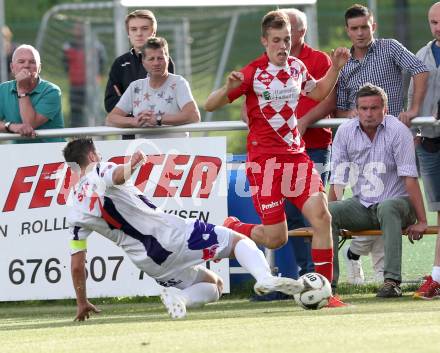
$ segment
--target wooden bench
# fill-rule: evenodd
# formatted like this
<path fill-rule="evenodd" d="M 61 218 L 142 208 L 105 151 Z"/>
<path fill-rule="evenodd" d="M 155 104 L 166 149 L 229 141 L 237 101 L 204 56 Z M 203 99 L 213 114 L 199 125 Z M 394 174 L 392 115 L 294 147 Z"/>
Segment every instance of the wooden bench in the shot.
<path fill-rule="evenodd" d="M 339 236 L 350 239 L 354 236 L 362 236 L 366 235 L 373 236 L 378 236 L 382 235 L 382 230 L 372 230 L 354 231 L 350 231 L 342 229 Z M 303 227 L 305 228 L 300 228 L 293 230 L 288 231 L 288 236 L 301 237 L 309 237 L 313 236 L 313 232 L 311 227 Z M 424 233 L 425 234 L 438 234 L 439 226 L 428 226 Z M 403 230 L 402 233 L 403 235 Z"/>
<path fill-rule="evenodd" d="M 339 247 L 340 249 L 347 239 L 351 239 L 354 236 L 382 236 L 382 230 L 372 230 L 354 231 L 350 231 L 343 229 L 340 232 L 341 238 L 339 242 Z M 303 227 L 305 228 L 300 228 L 293 230 L 288 231 L 288 235 L 294 237 L 313 237 L 313 232 L 311 227 Z M 438 234 L 439 228 L 438 226 L 428 226 L 424 233 L 425 234 L 434 234 L 432 235 Z M 404 236 L 404 229 L 402 233 Z"/>

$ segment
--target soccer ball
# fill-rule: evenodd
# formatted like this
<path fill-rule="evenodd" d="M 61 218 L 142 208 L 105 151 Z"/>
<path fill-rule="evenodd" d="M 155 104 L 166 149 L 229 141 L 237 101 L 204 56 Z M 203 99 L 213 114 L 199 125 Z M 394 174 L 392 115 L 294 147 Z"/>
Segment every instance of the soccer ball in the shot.
<path fill-rule="evenodd" d="M 295 302 L 300 306 L 305 309 L 311 309 L 313 310 L 320 309 L 328 304 L 328 300 L 332 294 L 331 286 L 328 280 L 322 275 L 318 273 L 307 273 L 298 279 L 303 282 L 304 286 L 303 291 L 294 295 Z"/>

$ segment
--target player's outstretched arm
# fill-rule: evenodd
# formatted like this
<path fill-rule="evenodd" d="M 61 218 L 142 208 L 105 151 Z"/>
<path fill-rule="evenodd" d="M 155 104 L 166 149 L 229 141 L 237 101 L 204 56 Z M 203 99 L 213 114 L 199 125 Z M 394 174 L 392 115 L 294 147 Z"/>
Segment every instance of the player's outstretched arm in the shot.
<path fill-rule="evenodd" d="M 131 158 L 130 161 L 117 167 L 113 173 L 112 178 L 114 185 L 120 185 L 124 184 L 128 180 L 129 180 L 135 169 L 139 166 L 145 163 L 147 158 L 143 152 L 139 150 L 134 153 Z"/>
<path fill-rule="evenodd" d="M 89 318 L 91 312 L 98 313 L 101 311 L 88 301 L 86 291 L 86 275 L 85 268 L 86 252 L 82 251 L 72 255 L 71 260 L 71 272 L 73 284 L 75 290 L 77 301 L 77 313 L 74 321 L 83 321 Z"/>
<path fill-rule="evenodd" d="M 228 94 L 230 91 L 240 86 L 244 80 L 244 76 L 242 72 L 233 71 L 229 74 L 225 85 L 219 89 L 211 93 L 208 98 L 204 106 L 204 110 L 211 112 L 219 108 L 220 108 L 229 103 Z"/>

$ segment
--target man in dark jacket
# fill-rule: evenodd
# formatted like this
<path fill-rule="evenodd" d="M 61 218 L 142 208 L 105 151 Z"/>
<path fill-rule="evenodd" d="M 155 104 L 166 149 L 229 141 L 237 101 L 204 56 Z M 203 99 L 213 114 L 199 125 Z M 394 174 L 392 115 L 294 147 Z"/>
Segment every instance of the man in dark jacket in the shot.
<path fill-rule="evenodd" d="M 105 108 L 108 113 L 113 109 L 131 82 L 146 77 L 147 73 L 142 64 L 142 60 L 140 52 L 147 39 L 156 35 L 157 27 L 157 22 L 153 13 L 148 10 L 135 10 L 127 15 L 125 19 L 126 28 L 129 40 L 132 47 L 128 52 L 115 59 L 110 71 L 105 93 Z M 174 73 L 174 64 L 170 57 L 169 72 Z"/>

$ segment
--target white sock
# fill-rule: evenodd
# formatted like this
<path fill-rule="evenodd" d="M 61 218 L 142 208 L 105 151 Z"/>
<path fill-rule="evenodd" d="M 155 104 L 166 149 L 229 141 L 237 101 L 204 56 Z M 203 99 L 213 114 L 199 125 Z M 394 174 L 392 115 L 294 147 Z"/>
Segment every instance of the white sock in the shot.
<path fill-rule="evenodd" d="M 217 285 L 210 283 L 205 282 L 201 282 L 193 285 L 184 289 L 179 293 L 183 298 L 187 307 L 195 307 L 203 305 L 203 304 L 213 302 L 218 300 L 220 296 Z"/>
<path fill-rule="evenodd" d="M 237 242 L 234 251 L 235 256 L 240 265 L 244 268 L 258 281 L 271 276 L 271 271 L 266 259 L 263 253 L 256 245 L 252 240 L 246 238 Z"/>
<path fill-rule="evenodd" d="M 439 283 L 440 283 L 440 266 L 433 266 L 432 275 L 433 280 Z"/>

